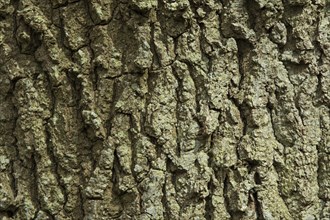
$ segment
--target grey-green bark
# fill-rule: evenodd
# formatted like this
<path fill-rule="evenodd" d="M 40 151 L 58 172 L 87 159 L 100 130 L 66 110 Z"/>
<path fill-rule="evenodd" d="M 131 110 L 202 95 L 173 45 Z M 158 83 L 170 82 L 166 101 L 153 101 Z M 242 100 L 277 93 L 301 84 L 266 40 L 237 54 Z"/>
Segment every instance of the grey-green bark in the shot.
<path fill-rule="evenodd" d="M 324 219 L 330 219 L 330 3 L 326 0 L 180 0 L 176 1 L 166 0 L 85 0 L 0 0 L 0 219 L 210 219 Z"/>

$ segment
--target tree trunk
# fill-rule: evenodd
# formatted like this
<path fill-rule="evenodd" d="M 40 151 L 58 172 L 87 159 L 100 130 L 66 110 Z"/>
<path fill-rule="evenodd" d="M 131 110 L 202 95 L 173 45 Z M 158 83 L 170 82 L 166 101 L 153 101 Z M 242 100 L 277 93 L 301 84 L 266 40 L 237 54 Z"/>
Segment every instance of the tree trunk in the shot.
<path fill-rule="evenodd" d="M 330 219 L 330 3 L 326 0 L 176 0 L 124 0 L 120 1 L 94 0 L 0 0 L 0 7 L 0 213 L 0 219 L 169 219 L 270 220 L 285 219 Z"/>

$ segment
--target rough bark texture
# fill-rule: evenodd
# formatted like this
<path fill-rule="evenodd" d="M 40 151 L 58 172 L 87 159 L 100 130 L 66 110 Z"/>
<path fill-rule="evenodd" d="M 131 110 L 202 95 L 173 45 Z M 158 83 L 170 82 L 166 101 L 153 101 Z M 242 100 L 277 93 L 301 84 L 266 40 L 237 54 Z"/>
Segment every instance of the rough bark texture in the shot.
<path fill-rule="evenodd" d="M 0 0 L 0 219 L 7 219 L 220 219 L 259 219 L 263 220 L 292 219 L 330 219 L 330 3 L 326 0 L 80 0 Z"/>

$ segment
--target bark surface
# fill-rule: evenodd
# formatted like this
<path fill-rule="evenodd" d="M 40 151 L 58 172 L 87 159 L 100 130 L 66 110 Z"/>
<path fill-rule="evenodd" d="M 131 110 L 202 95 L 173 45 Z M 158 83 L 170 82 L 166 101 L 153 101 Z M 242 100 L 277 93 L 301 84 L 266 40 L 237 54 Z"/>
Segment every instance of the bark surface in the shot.
<path fill-rule="evenodd" d="M 0 219 L 179 219 L 231 219 L 235 220 L 330 219 L 330 2 L 325 0 L 122 0 L 0 0 Z"/>

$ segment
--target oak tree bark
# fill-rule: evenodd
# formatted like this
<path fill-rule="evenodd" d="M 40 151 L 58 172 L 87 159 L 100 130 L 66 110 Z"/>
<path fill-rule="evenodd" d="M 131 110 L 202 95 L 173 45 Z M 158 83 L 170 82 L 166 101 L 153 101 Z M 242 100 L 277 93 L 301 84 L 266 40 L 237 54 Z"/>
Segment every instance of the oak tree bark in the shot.
<path fill-rule="evenodd" d="M 267 219 L 330 219 L 330 2 L 325 0 L 85 0 L 0 0 L 0 219 L 187 219 Z"/>

